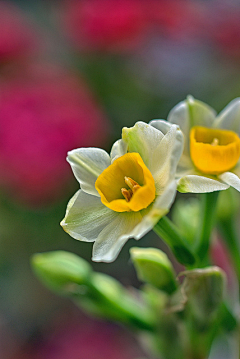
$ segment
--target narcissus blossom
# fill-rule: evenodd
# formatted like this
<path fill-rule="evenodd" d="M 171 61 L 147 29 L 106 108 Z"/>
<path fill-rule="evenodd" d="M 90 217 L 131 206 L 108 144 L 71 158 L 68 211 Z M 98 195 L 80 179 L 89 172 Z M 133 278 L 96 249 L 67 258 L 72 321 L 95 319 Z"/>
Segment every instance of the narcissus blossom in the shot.
<path fill-rule="evenodd" d="M 123 128 L 122 138 L 113 145 L 110 156 L 104 150 L 96 148 L 82 148 L 70 151 L 67 158 L 72 168 L 74 175 L 80 184 L 81 188 L 70 201 L 67 208 L 66 215 L 61 224 L 65 231 L 78 240 L 94 242 L 92 260 L 109 262 L 114 260 L 125 243 L 131 237 L 138 239 L 154 227 L 158 220 L 167 213 L 174 199 L 176 191 L 175 171 L 183 148 L 183 137 L 179 127 L 165 122 L 161 132 L 146 123 L 138 122 L 131 128 Z"/>
<path fill-rule="evenodd" d="M 240 130 L 240 98 L 233 100 L 217 117 L 215 110 L 202 102 L 194 99 L 190 95 L 185 101 L 181 102 L 172 109 L 168 117 L 168 122 L 178 124 L 185 136 L 185 143 L 184 150 L 177 169 L 178 189 L 181 192 L 187 192 L 200 193 L 224 190 L 231 186 L 240 191 L 240 140 L 239 136 Z M 150 124 L 161 131 L 161 120 L 153 120 Z"/>

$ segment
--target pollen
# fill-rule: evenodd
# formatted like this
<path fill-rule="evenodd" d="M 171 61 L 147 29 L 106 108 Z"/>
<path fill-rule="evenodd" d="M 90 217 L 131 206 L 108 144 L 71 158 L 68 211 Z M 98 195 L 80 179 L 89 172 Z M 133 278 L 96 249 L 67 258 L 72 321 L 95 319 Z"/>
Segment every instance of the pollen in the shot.
<path fill-rule="evenodd" d="M 127 153 L 117 159 L 107 168 L 102 172 L 95 183 L 95 187 L 100 195 L 102 203 L 111 209 L 117 212 L 134 211 L 139 211 L 149 206 L 155 200 L 155 183 L 151 173 L 144 163 L 141 157 L 138 153 Z"/>
<path fill-rule="evenodd" d="M 196 126 L 191 129 L 190 136 L 190 152 L 191 158 L 193 162 L 197 169 L 204 173 L 209 174 L 215 175 L 220 174 L 233 168 L 237 163 L 239 159 L 240 155 L 240 140 L 237 133 L 228 130 L 208 128 Z"/>

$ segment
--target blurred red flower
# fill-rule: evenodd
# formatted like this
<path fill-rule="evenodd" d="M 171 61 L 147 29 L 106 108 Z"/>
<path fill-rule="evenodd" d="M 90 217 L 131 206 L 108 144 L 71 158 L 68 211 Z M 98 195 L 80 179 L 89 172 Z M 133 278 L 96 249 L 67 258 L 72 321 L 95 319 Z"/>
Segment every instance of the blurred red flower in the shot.
<path fill-rule="evenodd" d="M 17 58 L 20 56 L 24 56 L 32 50 L 36 45 L 36 37 L 33 29 L 29 22 L 18 8 L 14 5 L 8 1 L 0 1 L 0 62 L 6 61 Z"/>
<path fill-rule="evenodd" d="M 223 9 L 219 11 L 215 11 L 212 22 L 210 26 L 211 28 L 209 32 L 212 38 L 224 54 L 233 58 L 234 59 L 240 59 L 240 5 L 235 9 Z"/>
<path fill-rule="evenodd" d="M 210 248 L 210 252 L 211 258 L 213 263 L 222 269 L 223 269 L 226 274 L 227 278 L 227 282 L 229 289 L 234 287 L 235 276 L 232 265 L 230 256 L 225 244 L 224 243 L 220 238 L 216 238 L 213 242 Z"/>
<path fill-rule="evenodd" d="M 0 88 L 1 93 L 0 106 L 0 187 L 10 189 L 13 194 L 33 204 L 43 204 L 56 198 L 65 187 L 67 180 L 73 176 L 65 159 L 68 150 L 84 146 L 99 146 L 107 139 L 109 132 L 109 124 L 84 83 L 59 67 L 43 66 L 33 66 L 24 71 L 18 69 L 18 75 L 1 83 Z"/>
<path fill-rule="evenodd" d="M 202 23 L 206 15 L 206 6 L 189 0 L 82 0 L 72 0 L 65 2 L 64 13 L 67 30 L 78 49 L 111 52 L 117 52 L 132 51 L 144 41 L 149 41 L 149 38 L 159 33 L 164 36 L 169 36 L 177 38 L 194 38 L 202 33 Z"/>
<path fill-rule="evenodd" d="M 91 50 L 117 52 L 128 51 L 133 49 L 140 43 L 144 36 L 146 31 L 147 19 L 144 12 L 143 0 L 84 0 L 81 1 L 75 0 L 65 2 L 65 12 L 67 29 L 76 46 L 86 50 Z"/>
<path fill-rule="evenodd" d="M 40 350 L 36 352 L 36 359 L 78 359 L 82 358 L 87 359 L 104 359 L 108 358 L 115 359 L 135 359 L 142 357 L 143 353 L 138 346 L 136 341 L 132 337 L 127 335 L 127 331 L 111 323 L 94 320 L 84 317 L 77 316 L 80 320 L 71 320 L 62 322 L 62 319 L 58 324 L 58 328 L 52 328 L 51 332 L 52 334 L 46 341 Z"/>
<path fill-rule="evenodd" d="M 146 0 L 146 9 L 145 14 L 148 14 L 149 22 L 152 26 L 155 32 L 158 30 L 162 34 L 176 39 L 191 38 L 195 39 L 201 35 L 202 31 L 201 25 L 204 20 L 206 13 L 206 7 L 202 4 L 195 1 L 187 0 L 152 0 L 148 1 Z"/>

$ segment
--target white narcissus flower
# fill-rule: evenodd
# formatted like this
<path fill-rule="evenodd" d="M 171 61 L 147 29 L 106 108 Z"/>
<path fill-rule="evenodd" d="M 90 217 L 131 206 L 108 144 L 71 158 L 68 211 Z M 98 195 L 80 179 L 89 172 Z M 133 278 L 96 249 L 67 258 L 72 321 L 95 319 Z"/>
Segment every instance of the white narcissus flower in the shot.
<path fill-rule="evenodd" d="M 169 114 L 167 120 L 171 123 L 177 124 L 183 132 L 185 141 L 184 150 L 177 169 L 178 190 L 182 192 L 203 193 L 224 190 L 231 186 L 240 191 L 240 140 L 239 136 L 240 132 L 240 97 L 234 100 L 217 116 L 215 111 L 209 106 L 200 101 L 195 100 L 192 96 L 188 96 L 186 100 L 181 102 L 172 109 Z M 160 131 L 164 125 L 164 120 L 154 120 L 149 123 Z"/>
<path fill-rule="evenodd" d="M 68 153 L 67 159 L 71 166 L 74 174 L 80 184 L 81 188 L 68 203 L 65 217 L 61 223 L 64 230 L 77 240 L 94 242 L 92 260 L 109 262 L 114 260 L 127 240 L 131 237 L 138 239 L 151 230 L 161 217 L 167 213 L 175 197 L 176 191 L 175 171 L 183 149 L 183 136 L 178 126 L 166 123 L 161 132 L 146 123 L 138 122 L 131 128 L 123 128 L 122 138 L 113 145 L 110 156 L 104 150 L 96 148 L 82 148 L 73 150 Z"/>

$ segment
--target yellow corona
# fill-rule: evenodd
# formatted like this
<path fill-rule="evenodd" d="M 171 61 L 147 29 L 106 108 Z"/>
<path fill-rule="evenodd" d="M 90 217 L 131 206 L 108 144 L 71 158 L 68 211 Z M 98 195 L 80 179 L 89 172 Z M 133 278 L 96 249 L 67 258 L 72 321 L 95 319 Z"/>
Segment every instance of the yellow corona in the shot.
<path fill-rule="evenodd" d="M 109 208 L 117 212 L 122 212 L 139 211 L 149 206 L 155 200 L 155 185 L 153 177 L 151 173 L 144 163 L 141 157 L 138 153 L 127 153 L 117 159 L 108 167 L 104 170 L 96 180 L 95 187 L 100 195 L 102 203 Z"/>
<path fill-rule="evenodd" d="M 193 162 L 197 169 L 206 174 L 217 175 L 230 170 L 236 165 L 239 159 L 240 155 L 240 140 L 238 136 L 235 132 L 227 130 L 209 128 L 196 126 L 191 129 L 190 136 L 190 154 Z"/>

